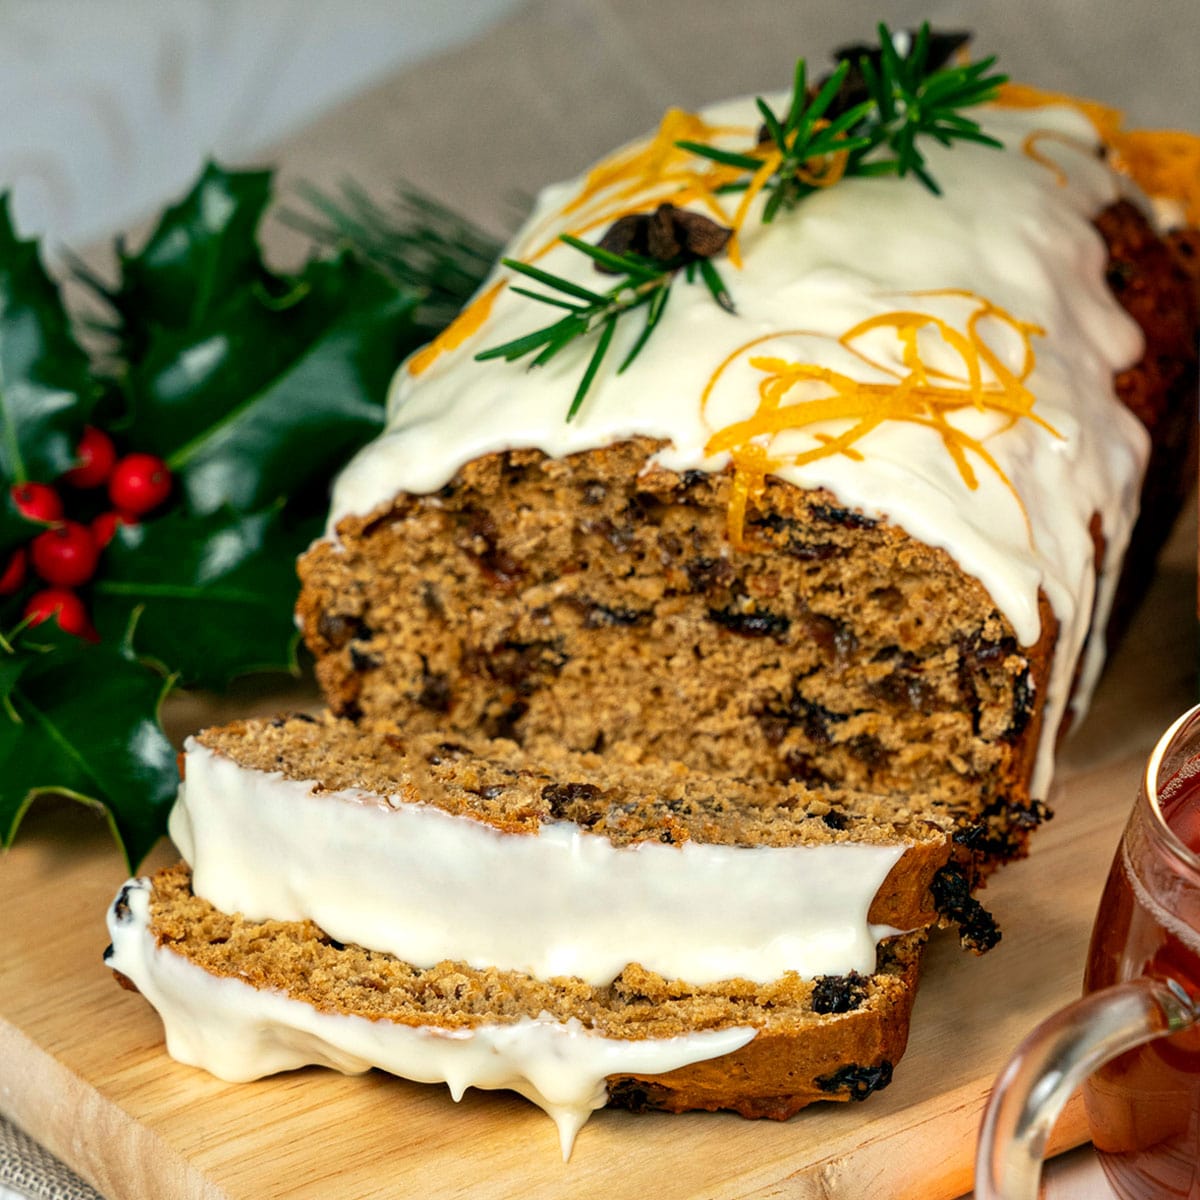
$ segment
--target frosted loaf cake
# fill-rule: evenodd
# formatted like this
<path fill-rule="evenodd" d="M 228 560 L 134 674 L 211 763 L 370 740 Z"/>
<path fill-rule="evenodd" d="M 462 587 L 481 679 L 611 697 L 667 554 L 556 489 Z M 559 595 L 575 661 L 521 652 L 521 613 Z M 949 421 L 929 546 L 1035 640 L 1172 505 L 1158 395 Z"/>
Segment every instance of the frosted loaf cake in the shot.
<path fill-rule="evenodd" d="M 327 536 L 302 559 L 299 617 L 333 716 L 210 730 L 188 748 L 188 779 L 171 824 L 188 864 L 123 891 L 110 915 L 114 969 L 161 1009 L 175 1056 L 239 1078 L 315 1061 L 353 1071 L 374 1064 L 417 1079 L 518 1089 L 556 1116 L 565 1146 L 593 1107 L 718 1108 L 784 1118 L 815 1099 L 859 1099 L 888 1082 L 904 1046 L 925 928 L 950 921 L 979 950 L 997 936 L 970 891 L 1044 820 L 1056 739 L 1094 686 L 1127 544 L 1142 571 L 1176 506 L 1195 383 L 1196 242 L 1200 181 L 1192 143 L 1124 133 L 1111 111 L 1010 87 L 977 115 L 985 140 L 923 145 L 922 179 L 851 170 L 854 151 L 833 147 L 782 172 L 792 137 L 851 136 L 860 80 L 848 78 L 821 118 L 780 137 L 753 100 L 667 115 L 657 133 L 610 155 L 583 178 L 547 189 L 496 271 L 458 321 L 398 370 L 385 434 L 351 462 L 337 484 Z M 759 905 L 738 866 L 774 851 L 865 856 L 838 922 L 796 937 L 813 908 Z M 542 894 L 513 881 L 545 872 L 538 885 L 581 890 L 565 925 L 529 919 Z M 537 341 L 541 325 L 595 310 L 574 336 Z M 494 913 L 478 914 L 493 876 L 506 891 Z M 638 305 L 618 321 L 606 307 L 641 288 Z M 611 921 L 585 902 L 612 885 Z M 689 899 L 720 919 L 688 925 Z M 836 925 L 827 957 L 805 956 Z M 770 944 L 747 947 L 748 925 Z"/>

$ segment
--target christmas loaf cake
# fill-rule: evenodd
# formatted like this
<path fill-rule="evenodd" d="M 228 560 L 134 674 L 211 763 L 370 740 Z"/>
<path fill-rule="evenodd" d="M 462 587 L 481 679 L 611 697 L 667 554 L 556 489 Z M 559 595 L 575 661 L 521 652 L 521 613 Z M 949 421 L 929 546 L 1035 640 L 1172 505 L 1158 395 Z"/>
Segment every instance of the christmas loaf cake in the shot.
<path fill-rule="evenodd" d="M 617 152 L 580 179 L 548 189 L 480 295 L 445 333 L 397 372 L 386 431 L 340 477 L 327 536 L 302 559 L 299 617 L 334 717 L 212 730 L 193 743 L 173 831 L 192 866 L 131 885 L 110 914 L 114 968 L 163 1010 L 173 1053 L 216 1070 L 258 1073 L 315 1060 L 354 1070 L 373 1063 L 422 1079 L 517 1088 L 555 1113 L 566 1141 L 592 1106 L 731 1109 L 783 1117 L 814 1098 L 858 1098 L 886 1082 L 904 1043 L 925 926 L 952 917 L 977 949 L 996 936 L 969 892 L 981 874 L 1020 852 L 1045 811 L 1056 740 L 1094 685 L 1130 539 L 1141 576 L 1178 503 L 1195 383 L 1197 169 L 1194 141 L 1124 133 L 1110 110 L 994 83 L 985 64 L 939 70 L 933 54 L 950 46 L 920 35 L 850 59 L 819 89 L 798 76 L 791 98 L 667 114 L 657 134 Z M 701 915 L 738 922 L 739 856 L 826 850 L 899 854 L 897 864 L 857 880 L 857 926 L 845 922 L 829 961 L 702 959 L 724 935 L 677 936 L 680 893 L 649 901 L 664 862 L 729 850 L 706 883 Z M 577 937 L 556 938 L 543 921 L 515 941 L 485 920 L 460 839 L 416 843 L 427 874 L 410 921 L 377 921 L 389 847 L 361 831 L 377 818 L 393 829 L 417 813 L 498 844 L 484 881 L 522 874 L 515 851 L 564 838 L 604 864 L 594 878 L 638 864 L 636 912 L 606 923 L 577 895 Z M 556 1081 L 470 1051 L 449 1062 L 445 1030 L 478 1047 L 531 1025 L 591 1056 Z M 246 1014 L 297 1030 L 276 1060 L 245 1041 Z M 309 807 L 336 854 L 274 848 L 304 838 Z M 270 808 L 282 805 L 259 846 L 227 853 Z M 449 920 L 445 900 L 460 885 L 478 899 Z M 537 891 L 494 887 L 501 914 Z M 763 929 L 788 906 L 779 896 L 756 917 Z M 685 1058 L 654 1057 L 677 1037 Z"/>

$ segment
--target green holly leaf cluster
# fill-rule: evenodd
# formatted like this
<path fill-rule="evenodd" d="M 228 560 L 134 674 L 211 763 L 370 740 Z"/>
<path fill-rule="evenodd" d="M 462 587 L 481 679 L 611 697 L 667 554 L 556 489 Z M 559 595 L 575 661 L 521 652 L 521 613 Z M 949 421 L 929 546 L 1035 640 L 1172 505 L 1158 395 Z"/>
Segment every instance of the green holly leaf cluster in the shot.
<path fill-rule="evenodd" d="M 29 481 L 53 483 L 74 465 L 74 450 L 86 424 L 101 426 L 122 450 L 159 455 L 171 470 L 175 490 L 166 508 L 118 531 L 82 593 L 101 641 L 96 644 L 22 623 L 22 594 L 1 598 L 0 694 L 0 843 L 9 844 L 31 799 L 57 791 L 104 808 L 132 866 L 164 829 L 166 807 L 176 785 L 173 756 L 157 721 L 157 706 L 167 684 L 219 688 L 241 674 L 266 669 L 295 670 L 297 637 L 291 616 L 297 585 L 293 561 L 320 530 L 332 475 L 382 425 L 387 384 L 398 361 L 438 330 L 429 305 L 435 291 L 352 243 L 321 248 L 294 273 L 269 268 L 258 235 L 273 198 L 269 171 L 230 172 L 210 163 L 186 197 L 166 210 L 140 248 L 117 242 L 115 280 L 103 280 L 76 263 L 76 274 L 100 303 L 91 358 L 81 347 L 60 291 L 42 264 L 36 244 L 17 238 L 0 197 L 0 567 L 12 551 L 41 531 L 14 507 L 11 487 Z M 104 499 L 72 496 L 68 516 L 85 521 L 105 506 Z"/>
<path fill-rule="evenodd" d="M 290 522 L 280 504 L 244 515 L 226 511 L 195 516 L 180 510 L 136 526 L 119 528 L 106 554 L 104 570 L 93 585 L 93 620 L 106 643 L 133 623 L 137 652 L 198 687 L 220 688 L 236 676 L 259 670 L 294 669 L 296 633 L 291 610 L 296 586 L 294 559 L 318 532 L 317 522 Z"/>
<path fill-rule="evenodd" d="M 119 250 L 120 282 L 100 291 L 115 316 L 110 328 L 115 350 L 113 380 L 126 405 L 124 420 L 142 450 L 162 456 L 178 480 L 190 513 L 253 512 L 282 498 L 314 510 L 326 504 L 329 476 L 383 423 L 381 401 L 398 358 L 424 339 L 415 322 L 421 294 L 397 288 L 374 266 L 349 253 L 311 260 L 295 275 L 272 274 L 258 253 L 255 234 L 270 198 L 268 177 L 262 171 L 232 174 L 210 165 L 186 200 L 166 212 L 140 254 Z"/>
<path fill-rule="evenodd" d="M 0 838 L 10 844 L 29 805 L 39 796 L 53 792 L 103 810 L 132 867 L 144 858 L 164 829 L 167 813 L 178 784 L 174 750 L 158 721 L 159 706 L 172 680 L 147 669 L 130 651 L 128 640 L 92 645 L 47 623 L 0 641 Z"/>
<path fill-rule="evenodd" d="M 108 310 L 107 394 L 119 398 L 117 427 L 141 450 L 162 457 L 176 480 L 180 503 L 169 517 L 117 534 L 94 590 L 94 618 L 103 636 L 125 625 L 136 608 L 135 649 L 178 673 L 184 686 L 219 687 L 252 669 L 294 669 L 296 634 L 290 614 L 296 588 L 293 561 L 318 531 L 333 473 L 382 426 L 384 395 L 396 362 L 425 338 L 415 320 L 421 297 L 414 289 L 399 289 L 368 261 L 347 252 L 311 259 L 295 275 L 272 273 L 260 254 L 256 235 L 271 200 L 269 175 L 264 172 L 228 172 L 209 164 L 188 196 L 166 211 L 139 252 L 118 243 L 119 280 L 113 286 L 91 281 Z"/>

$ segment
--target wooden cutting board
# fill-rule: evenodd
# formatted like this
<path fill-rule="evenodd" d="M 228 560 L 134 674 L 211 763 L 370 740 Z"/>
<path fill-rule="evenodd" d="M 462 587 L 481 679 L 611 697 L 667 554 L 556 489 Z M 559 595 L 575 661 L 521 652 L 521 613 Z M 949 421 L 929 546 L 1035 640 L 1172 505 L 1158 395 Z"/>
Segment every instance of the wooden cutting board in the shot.
<path fill-rule="evenodd" d="M 1003 871 L 984 896 L 1006 933 L 1000 945 L 982 960 L 962 953 L 950 936 L 935 940 L 918 999 L 909 1049 L 890 1088 L 862 1105 L 818 1106 L 785 1123 L 749 1122 L 727 1114 L 672 1116 L 599 1112 L 584 1129 L 569 1164 L 560 1162 L 554 1126 L 538 1109 L 509 1094 L 471 1092 L 456 1106 L 443 1087 L 417 1085 L 375 1073 L 351 1079 L 313 1068 L 249 1085 L 227 1085 L 165 1057 L 158 1018 L 140 997 L 118 989 L 101 963 L 106 906 L 125 875 L 101 824 L 76 808 L 35 807 L 16 847 L 0 860 L 0 905 L 4 930 L 0 974 L 0 1110 L 77 1170 L 111 1200 L 174 1198 L 561 1197 L 654 1197 L 659 1200 L 765 1196 L 949 1200 L 969 1189 L 976 1129 L 991 1081 L 1014 1046 L 1039 1019 L 1077 994 L 1092 914 L 1148 749 L 1160 732 L 1195 696 L 1195 523 L 1189 518 L 1176 533 L 1150 597 L 1101 686 L 1091 713 L 1065 749 L 1053 802 L 1058 816 L 1037 836 L 1032 857 Z M 1080 1107 L 1074 1103 L 1059 1123 L 1052 1149 L 1060 1151 L 1087 1138 Z M 186 728 L 221 715 L 191 706 L 172 711 L 175 726 Z M 272 699 L 256 697 L 238 710 L 269 707 Z M 157 866 L 173 857 L 164 844 L 149 865 Z"/>

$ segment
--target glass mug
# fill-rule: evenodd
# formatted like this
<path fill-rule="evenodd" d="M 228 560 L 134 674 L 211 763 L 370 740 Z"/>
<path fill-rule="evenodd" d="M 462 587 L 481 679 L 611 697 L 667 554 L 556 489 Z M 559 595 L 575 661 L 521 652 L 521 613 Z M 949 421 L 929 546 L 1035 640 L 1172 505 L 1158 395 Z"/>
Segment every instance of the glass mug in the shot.
<path fill-rule="evenodd" d="M 1025 1040 L 997 1081 L 984 1116 L 976 1164 L 975 1200 L 1036 1200 L 1043 1152 L 1055 1120 L 1071 1093 L 1082 1083 L 1089 1126 L 1102 1166 L 1116 1195 L 1124 1200 L 1200 1199 L 1200 705 L 1176 721 L 1152 751 L 1133 811 L 1116 853 L 1093 928 L 1082 999 L 1047 1019 Z"/>

